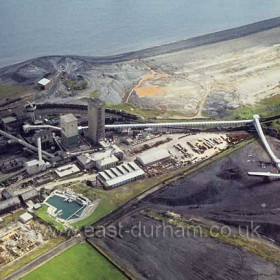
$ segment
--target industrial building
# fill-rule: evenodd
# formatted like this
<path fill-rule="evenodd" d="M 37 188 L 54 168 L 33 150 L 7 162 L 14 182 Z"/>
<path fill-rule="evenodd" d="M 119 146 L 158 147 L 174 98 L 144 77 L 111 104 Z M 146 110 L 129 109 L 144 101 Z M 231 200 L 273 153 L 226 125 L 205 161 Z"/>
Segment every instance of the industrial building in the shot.
<path fill-rule="evenodd" d="M 21 203 L 18 197 L 14 197 L 1 201 L 0 202 L 0 214 L 3 214 L 16 209 L 20 207 L 21 205 Z"/>
<path fill-rule="evenodd" d="M 26 171 L 29 175 L 31 175 L 42 172 L 46 170 L 49 164 L 50 163 L 46 163 L 42 158 L 41 137 L 37 139 L 38 155 L 38 160 L 36 159 L 29 161 L 25 163 Z"/>
<path fill-rule="evenodd" d="M 21 158 L 15 158 L 13 159 L 9 159 L 1 161 L 0 165 L 0 169 L 3 173 L 7 173 L 15 171 L 23 167 L 24 165 L 23 159 Z"/>
<path fill-rule="evenodd" d="M 38 197 L 39 194 L 37 190 L 35 189 L 31 189 L 33 190 L 29 190 L 19 195 L 20 200 L 24 203 L 27 201 L 31 200 L 37 197 Z"/>
<path fill-rule="evenodd" d="M 77 160 L 79 165 L 82 169 L 89 170 L 93 169 L 95 166 L 95 164 L 89 153 L 85 153 L 87 154 L 84 154 L 77 156 Z"/>
<path fill-rule="evenodd" d="M 36 130 L 33 136 L 28 139 L 31 144 L 35 144 L 37 147 L 37 139 L 40 138 L 41 138 L 41 141 L 42 149 L 48 149 L 52 147 L 54 143 L 53 135 L 51 130 Z"/>
<path fill-rule="evenodd" d="M 26 172 L 30 175 L 36 174 L 42 172 L 46 170 L 46 165 L 44 164 L 41 165 L 39 160 L 35 159 L 30 161 L 29 161 L 25 163 Z"/>
<path fill-rule="evenodd" d="M 4 129 L 6 132 L 10 132 L 10 133 L 14 131 L 15 129 L 17 130 L 20 125 L 20 123 L 19 123 L 17 118 L 14 116 L 7 116 L 9 117 L 5 117 L 1 119 L 2 125 Z"/>
<path fill-rule="evenodd" d="M 81 167 L 82 168 L 88 170 L 95 168 L 99 170 L 103 170 L 111 168 L 116 166 L 119 160 L 112 152 L 112 150 L 106 150 L 108 151 L 94 153 L 92 154 L 87 153 L 82 155 L 77 156 L 78 163 Z"/>
<path fill-rule="evenodd" d="M 161 161 L 166 160 L 170 158 L 170 156 L 169 152 L 165 149 L 164 149 L 154 148 L 156 149 L 151 149 L 140 154 L 136 159 L 142 166 L 146 166 L 154 164 Z"/>
<path fill-rule="evenodd" d="M 91 140 L 93 144 L 97 144 L 102 140 L 105 138 L 105 106 L 103 102 L 101 100 L 92 98 L 88 100 L 88 135 Z"/>
<path fill-rule="evenodd" d="M 55 172 L 57 174 L 59 178 L 61 178 L 75 174 L 81 171 L 80 170 L 75 164 L 69 164 L 64 166 L 63 166 L 56 169 Z"/>
<path fill-rule="evenodd" d="M 37 108 L 36 104 L 34 103 L 28 102 L 24 107 L 31 123 L 35 123 L 36 118 L 35 117 L 35 112 Z"/>
<path fill-rule="evenodd" d="M 26 223 L 32 220 L 33 218 L 33 216 L 27 212 L 21 215 L 20 216 L 19 218 L 21 222 L 25 224 Z"/>
<path fill-rule="evenodd" d="M 8 189 L 4 189 L 1 194 L 2 195 L 2 199 L 5 200 L 9 199 L 13 197 L 14 197 L 14 195 L 13 191 Z"/>
<path fill-rule="evenodd" d="M 119 160 L 123 160 L 124 152 L 116 145 L 114 144 L 111 146 L 113 155 L 117 157 Z"/>
<path fill-rule="evenodd" d="M 78 122 L 76 117 L 72 114 L 67 114 L 60 117 L 61 132 L 62 144 L 68 148 L 76 146 L 78 143 Z"/>
<path fill-rule="evenodd" d="M 47 79 L 48 78 L 44 78 L 42 79 L 39 81 L 38 81 L 37 85 L 39 89 L 46 90 L 48 90 L 51 86 L 51 80 Z"/>
<path fill-rule="evenodd" d="M 133 181 L 143 177 L 145 176 L 145 172 L 136 164 L 133 162 L 129 162 L 124 164 L 123 164 L 114 168 L 109 169 L 102 172 L 99 172 L 97 177 L 96 180 L 97 185 L 101 185 L 102 186 L 106 189 L 114 188 Z"/>
<path fill-rule="evenodd" d="M 118 159 L 112 152 L 111 150 L 109 150 L 102 152 L 98 152 L 91 155 L 91 157 L 95 165 L 95 168 L 99 170 L 103 170 L 111 168 L 116 166 L 119 160 Z"/>

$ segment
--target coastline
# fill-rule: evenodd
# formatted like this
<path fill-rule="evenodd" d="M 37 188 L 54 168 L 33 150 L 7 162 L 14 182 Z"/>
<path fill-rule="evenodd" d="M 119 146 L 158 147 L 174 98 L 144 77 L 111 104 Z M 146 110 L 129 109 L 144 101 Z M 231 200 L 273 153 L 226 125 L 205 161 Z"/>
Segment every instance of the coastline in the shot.
<path fill-rule="evenodd" d="M 270 19 L 249 24 L 234 28 L 216 32 L 187 39 L 175 42 L 152 47 L 150 48 L 109 56 L 102 56 L 98 57 L 90 56 L 68 55 L 54 55 L 38 57 L 27 60 L 0 68 L 0 76 L 2 71 L 4 71 L 12 67 L 17 67 L 22 66 L 28 63 L 33 62 L 39 59 L 58 58 L 68 58 L 84 60 L 94 64 L 109 64 L 128 61 L 138 59 L 143 59 L 160 55 L 165 54 L 172 53 L 201 46 L 208 45 L 240 38 L 275 28 L 280 26 L 280 17 Z"/>

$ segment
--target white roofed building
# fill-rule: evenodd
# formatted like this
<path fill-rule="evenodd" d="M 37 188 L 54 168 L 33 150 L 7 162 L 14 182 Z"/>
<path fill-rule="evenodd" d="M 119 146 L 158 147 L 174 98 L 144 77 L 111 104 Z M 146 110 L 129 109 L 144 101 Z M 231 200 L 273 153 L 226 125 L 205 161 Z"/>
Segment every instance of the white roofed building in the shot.
<path fill-rule="evenodd" d="M 98 173 L 98 175 L 96 179 L 97 183 L 97 185 L 101 185 L 106 189 L 111 189 L 130 182 L 136 180 L 145 176 L 145 173 L 136 163 L 132 162 L 128 162 L 113 168 Z"/>
<path fill-rule="evenodd" d="M 90 156 L 95 163 L 95 167 L 99 170 L 103 170 L 111 168 L 116 166 L 119 160 L 118 159 L 115 155 L 113 155 L 111 150 L 107 150 L 109 151 L 100 152 L 92 154 Z"/>
<path fill-rule="evenodd" d="M 169 154 L 168 150 L 164 149 L 156 148 L 155 149 L 151 149 L 144 152 L 139 155 L 136 159 L 142 166 L 146 166 L 154 164 L 161 161 L 166 160 L 170 158 L 170 154 Z"/>
<path fill-rule="evenodd" d="M 21 222 L 24 223 L 26 223 L 32 220 L 33 218 L 33 216 L 27 212 L 25 213 L 21 215 L 20 214 L 20 218 L 19 216 Z"/>
<path fill-rule="evenodd" d="M 40 80 L 40 82 L 39 80 L 37 84 L 40 89 L 46 90 L 50 88 L 51 84 L 51 80 L 44 78 Z"/>
<path fill-rule="evenodd" d="M 61 178 L 75 174 L 81 171 L 80 170 L 75 164 L 69 164 L 64 166 L 63 166 L 56 169 L 55 172 L 59 177 L 60 178 Z"/>

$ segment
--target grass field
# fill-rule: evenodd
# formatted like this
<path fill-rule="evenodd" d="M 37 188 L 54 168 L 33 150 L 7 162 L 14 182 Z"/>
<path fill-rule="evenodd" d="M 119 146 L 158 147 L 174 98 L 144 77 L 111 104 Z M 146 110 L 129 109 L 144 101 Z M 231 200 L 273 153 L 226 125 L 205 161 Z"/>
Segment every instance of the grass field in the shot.
<path fill-rule="evenodd" d="M 65 232 L 66 230 L 66 229 L 62 223 L 56 221 L 51 215 L 49 215 L 47 211 L 48 207 L 47 205 L 43 204 L 42 203 L 42 207 L 35 212 L 36 216 L 37 216 L 41 219 L 47 222 L 47 223 L 61 232 Z"/>
<path fill-rule="evenodd" d="M 0 84 L 0 100 L 2 99 L 9 98 L 13 98 L 17 97 L 22 94 L 26 92 L 26 88 L 21 87 L 17 86 L 11 86 Z"/>
<path fill-rule="evenodd" d="M 86 279 L 91 280 L 113 279 L 115 280 L 122 279 L 126 279 L 124 275 L 118 270 L 101 255 L 87 243 L 82 243 L 74 246 L 59 255 L 40 267 L 33 271 L 22 279 L 27 280 L 57 280 L 67 280 L 69 279 L 82 280 Z"/>
<path fill-rule="evenodd" d="M 71 224 L 77 229 L 83 227 L 81 226 L 90 225 L 119 207 L 129 200 L 135 197 L 144 191 L 150 188 L 159 183 L 159 177 L 155 177 L 153 178 L 145 179 L 141 179 L 136 181 L 114 189 L 106 191 L 102 189 L 98 188 L 93 188 L 89 187 L 84 184 L 80 183 L 77 184 L 73 183 L 71 189 L 75 192 L 83 195 L 87 197 L 92 200 L 99 199 L 101 200 L 99 204 L 93 214 L 87 218 L 81 221 Z M 161 181 L 165 179 L 165 177 L 160 177 Z"/>
<path fill-rule="evenodd" d="M 280 110 L 280 94 L 279 94 L 272 97 L 262 100 L 258 105 L 245 107 L 237 109 L 233 111 L 233 115 L 235 119 L 247 119 L 252 118 L 253 114 L 258 114 L 263 117 L 267 117 L 273 115 L 279 114 Z"/>

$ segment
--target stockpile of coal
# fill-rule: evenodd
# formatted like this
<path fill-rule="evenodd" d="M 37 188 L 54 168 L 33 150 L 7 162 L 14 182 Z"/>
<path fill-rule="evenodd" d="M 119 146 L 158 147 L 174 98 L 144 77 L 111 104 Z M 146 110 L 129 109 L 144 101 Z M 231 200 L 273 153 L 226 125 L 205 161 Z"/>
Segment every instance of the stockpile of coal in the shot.
<path fill-rule="evenodd" d="M 154 195 L 144 202 L 147 204 L 157 208 L 167 208 L 183 215 L 191 215 L 201 217 L 231 225 L 243 227 L 250 226 L 252 221 L 259 228 L 259 232 L 279 243 L 280 243 L 280 184 L 279 180 L 273 179 L 268 181 L 258 177 L 249 177 L 247 171 L 277 172 L 276 168 L 273 167 L 268 156 L 259 143 L 256 142 L 243 149 L 238 151 L 226 158 L 212 164 L 200 171 Z M 276 143 L 274 149 L 277 154 L 276 147 Z"/>
<path fill-rule="evenodd" d="M 264 171 L 277 172 L 275 168 L 270 164 L 270 160 L 260 143 L 254 142 L 246 147 L 198 171 L 187 178 L 161 190 L 141 201 L 136 209 L 127 209 L 127 213 L 121 219 L 112 221 L 116 226 L 121 224 L 122 232 L 115 237 L 95 238 L 90 240 L 97 243 L 114 258 L 121 263 L 131 272 L 135 274 L 137 279 L 201 279 L 206 280 L 258 279 L 273 280 L 280 279 L 280 269 L 277 265 L 254 254 L 228 244 L 209 237 L 204 234 L 198 236 L 192 234 L 182 235 L 173 225 L 171 233 L 161 222 L 146 216 L 141 211 L 146 209 L 163 212 L 169 211 L 180 214 L 184 218 L 223 224 L 231 227 L 231 229 L 237 231 L 239 227 L 243 229 L 249 226 L 249 232 L 255 228 L 262 238 L 274 239 L 275 243 L 280 243 L 280 186 L 279 181 L 265 181 L 261 178 L 247 176 L 247 171 Z M 269 138 L 272 147 L 277 155 L 276 144 Z"/>
<path fill-rule="evenodd" d="M 260 258 L 255 255 L 208 237 L 197 237 L 191 234 L 188 236 L 179 235 L 179 228 L 176 233 L 164 228 L 160 222 L 151 219 L 139 214 L 137 214 L 121 220 L 122 226 L 122 235 L 115 238 L 107 238 L 97 241 L 111 256 L 121 263 L 132 273 L 136 276 L 136 279 L 185 280 L 241 280 L 254 279 L 277 280 L 279 276 L 279 267 Z"/>

